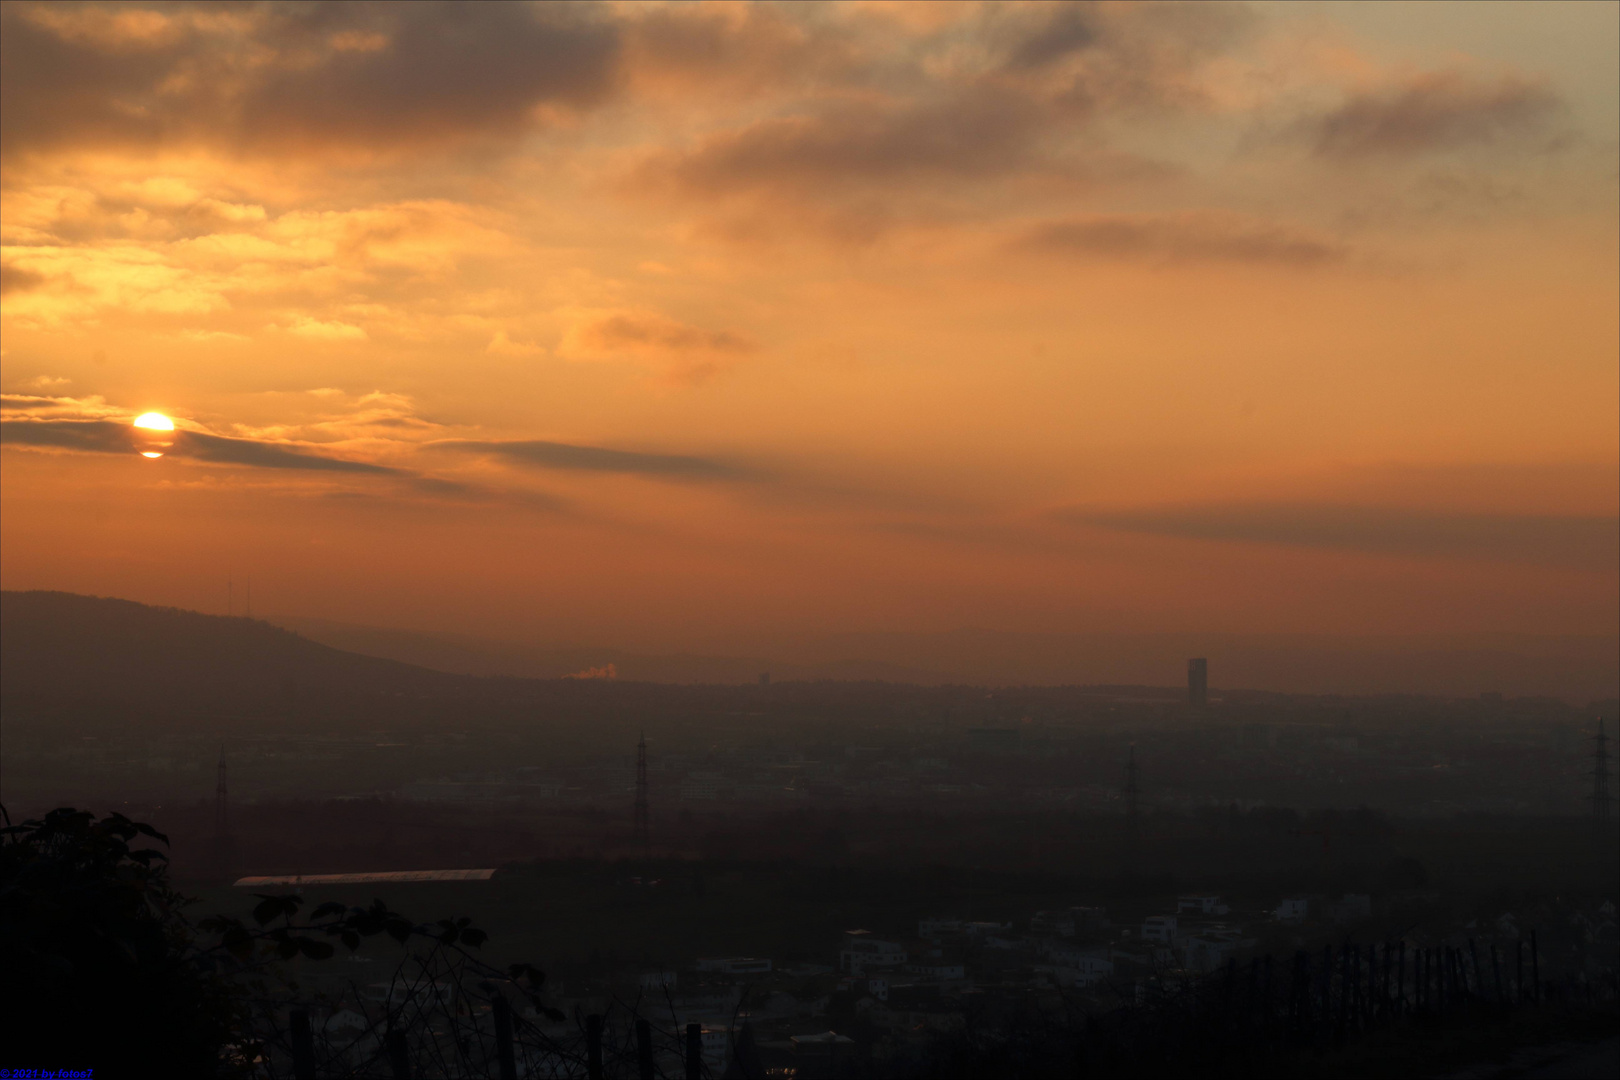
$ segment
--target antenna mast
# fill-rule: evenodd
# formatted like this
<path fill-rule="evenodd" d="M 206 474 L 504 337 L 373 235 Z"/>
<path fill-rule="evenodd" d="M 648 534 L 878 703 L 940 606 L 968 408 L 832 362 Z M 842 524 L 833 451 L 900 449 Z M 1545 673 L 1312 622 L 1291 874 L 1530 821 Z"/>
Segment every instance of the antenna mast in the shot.
<path fill-rule="evenodd" d="M 634 838 L 636 845 L 645 852 L 650 848 L 650 816 L 648 796 L 646 741 L 643 732 L 637 745 L 635 800 L 633 814 Z"/>

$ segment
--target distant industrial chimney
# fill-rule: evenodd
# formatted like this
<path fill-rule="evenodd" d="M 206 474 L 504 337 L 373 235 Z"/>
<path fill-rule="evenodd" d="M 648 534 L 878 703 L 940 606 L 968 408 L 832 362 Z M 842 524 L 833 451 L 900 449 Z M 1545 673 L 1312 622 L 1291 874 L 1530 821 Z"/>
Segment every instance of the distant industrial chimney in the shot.
<path fill-rule="evenodd" d="M 770 674 L 768 671 L 760 674 L 758 681 L 760 686 L 767 686 L 770 682 Z"/>
<path fill-rule="evenodd" d="M 1196 708 L 1203 708 L 1207 705 L 1208 671 L 1207 658 L 1193 658 L 1188 661 L 1188 700 L 1190 705 Z"/>

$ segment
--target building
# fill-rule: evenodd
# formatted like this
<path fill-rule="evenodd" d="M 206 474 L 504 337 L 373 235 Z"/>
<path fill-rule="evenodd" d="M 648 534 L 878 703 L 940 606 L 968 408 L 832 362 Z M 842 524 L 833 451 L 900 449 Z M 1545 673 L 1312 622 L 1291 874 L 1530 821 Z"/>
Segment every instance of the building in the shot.
<path fill-rule="evenodd" d="M 930 981 L 952 981 L 966 979 L 965 966 L 959 961 L 952 961 L 941 958 L 923 958 L 912 960 L 903 965 L 904 972 L 915 976 L 920 979 Z"/>
<path fill-rule="evenodd" d="M 1308 915 L 1309 902 L 1307 898 L 1297 897 L 1283 899 L 1273 913 L 1275 918 L 1282 922 L 1296 923 L 1304 921 Z"/>
<path fill-rule="evenodd" d="M 959 935 L 964 932 L 964 924 L 961 919 L 940 917 L 928 917 L 919 920 L 918 929 L 918 936 L 925 939 L 934 940 L 944 937 Z"/>
<path fill-rule="evenodd" d="M 1230 911 L 1229 907 L 1221 902 L 1219 896 L 1209 895 L 1195 895 L 1178 897 L 1178 914 L 1188 914 L 1210 916 L 1225 915 Z"/>
<path fill-rule="evenodd" d="M 1113 975 L 1115 966 L 1112 960 L 1108 958 L 1106 948 L 1091 950 L 1063 943 L 1048 943 L 1042 950 L 1042 958 L 1049 967 L 1055 983 L 1062 988 L 1090 985 Z"/>
<path fill-rule="evenodd" d="M 1189 704 L 1196 708 L 1203 708 L 1207 703 L 1208 675 L 1207 658 L 1193 658 L 1188 661 L 1188 682 Z"/>
<path fill-rule="evenodd" d="M 731 958 L 699 958 L 696 963 L 696 969 L 700 972 L 709 972 L 730 975 L 746 975 L 767 974 L 772 971 L 772 961 L 768 958 L 735 957 Z"/>
<path fill-rule="evenodd" d="M 890 984 L 886 978 L 867 978 L 863 977 L 848 980 L 848 988 L 856 998 L 869 997 L 881 1002 L 886 1002 L 889 997 Z"/>
<path fill-rule="evenodd" d="M 1172 943 L 1176 937 L 1177 927 L 1177 916 L 1164 916 L 1150 916 L 1144 920 L 1141 930 L 1141 940 L 1148 942 Z"/>
<path fill-rule="evenodd" d="M 1252 947 L 1255 940 L 1241 938 L 1235 931 L 1218 930 L 1187 937 L 1182 944 L 1183 965 L 1188 971 L 1205 974 L 1219 970 L 1240 949 Z"/>
<path fill-rule="evenodd" d="M 1328 913 L 1331 920 L 1336 923 L 1348 923 L 1370 918 L 1372 913 L 1370 894 L 1347 894 L 1339 900 L 1330 904 Z"/>
<path fill-rule="evenodd" d="M 903 967 L 908 959 L 907 951 L 900 943 L 873 938 L 867 930 L 854 930 L 846 933 L 839 952 L 839 969 L 842 973 L 861 976 L 876 972 L 891 971 Z"/>

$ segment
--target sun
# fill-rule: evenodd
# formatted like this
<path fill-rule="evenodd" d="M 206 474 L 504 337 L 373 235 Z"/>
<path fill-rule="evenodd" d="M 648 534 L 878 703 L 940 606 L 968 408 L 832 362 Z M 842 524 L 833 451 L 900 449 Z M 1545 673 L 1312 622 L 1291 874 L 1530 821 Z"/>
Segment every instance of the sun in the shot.
<path fill-rule="evenodd" d="M 168 449 L 173 445 L 175 426 L 173 421 L 165 415 L 157 412 L 148 412 L 139 416 L 133 421 L 142 456 L 150 459 L 161 458 Z"/>

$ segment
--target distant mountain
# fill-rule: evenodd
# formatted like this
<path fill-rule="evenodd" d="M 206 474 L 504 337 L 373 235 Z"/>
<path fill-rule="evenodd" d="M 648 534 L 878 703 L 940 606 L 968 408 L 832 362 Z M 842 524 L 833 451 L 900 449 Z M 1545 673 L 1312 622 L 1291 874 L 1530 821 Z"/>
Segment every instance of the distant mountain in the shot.
<path fill-rule="evenodd" d="M 271 709 L 299 696 L 395 693 L 438 689 L 452 677 L 411 665 L 342 651 L 258 620 L 210 615 L 119 600 L 55 592 L 0 592 L 0 693 L 9 708 L 44 703 L 56 706 L 125 702 L 167 706 L 177 712 L 224 708 L 253 711 Z"/>

